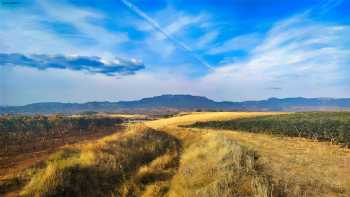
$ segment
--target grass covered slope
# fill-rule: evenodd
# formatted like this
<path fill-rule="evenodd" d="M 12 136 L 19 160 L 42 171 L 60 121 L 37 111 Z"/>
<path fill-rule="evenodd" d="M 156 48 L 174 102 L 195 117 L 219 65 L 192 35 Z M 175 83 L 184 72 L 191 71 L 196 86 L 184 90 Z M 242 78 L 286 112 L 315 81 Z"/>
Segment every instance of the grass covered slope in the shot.
<path fill-rule="evenodd" d="M 304 137 L 319 140 L 325 140 L 339 143 L 347 145 L 350 144 L 350 112 L 306 112 L 302 113 L 297 113 L 266 116 L 260 117 L 242 118 L 231 120 L 220 121 L 198 122 L 189 127 L 223 129 L 247 131 L 254 133 L 262 133 L 275 134 L 293 137 Z"/>
<path fill-rule="evenodd" d="M 228 138 L 238 142 L 249 149 L 256 151 L 259 156 L 260 165 L 265 166 L 264 172 L 272 176 L 273 183 L 279 183 L 283 186 L 285 194 L 281 196 L 296 196 L 321 197 L 337 196 L 346 197 L 350 196 L 350 150 L 343 148 L 339 145 L 331 144 L 327 142 L 320 142 L 304 138 L 292 137 L 278 137 L 271 135 L 258 133 L 240 132 L 225 130 L 213 130 L 207 129 L 209 131 L 220 133 Z M 202 131 L 206 129 L 198 129 Z"/>
<path fill-rule="evenodd" d="M 159 129 L 176 137 L 182 142 L 182 147 L 183 151 L 180 158 L 180 164 L 177 172 L 171 182 L 171 186 L 167 196 L 240 196 L 244 197 L 255 196 L 284 196 L 284 189 L 277 183 L 272 182 L 272 177 L 266 173 L 265 166 L 261 165 L 258 153 L 255 151 L 242 145 L 237 141 L 224 136 L 220 133 L 207 130 L 194 129 L 179 127 L 179 125 L 188 124 L 201 120 L 213 120 L 266 115 L 270 115 L 274 113 L 245 113 L 222 112 L 212 113 L 205 112 L 201 113 L 189 113 L 174 117 L 147 122 L 148 126 Z"/>
<path fill-rule="evenodd" d="M 283 196 L 337 196 L 346 197 L 350 195 L 350 150 L 342 148 L 338 145 L 295 137 L 284 137 L 269 135 L 263 133 L 239 132 L 218 129 L 196 128 L 188 128 L 181 125 L 189 125 L 199 121 L 218 121 L 247 118 L 254 118 L 258 116 L 274 115 L 278 116 L 282 113 L 245 113 L 228 112 L 206 113 L 189 113 L 169 118 L 152 121 L 147 121 L 144 125 L 138 124 L 130 126 L 126 131 L 117 133 L 110 136 L 89 144 L 72 145 L 53 155 L 45 162 L 29 169 L 20 176 L 13 182 L 20 182 L 23 187 L 17 187 L 20 195 L 25 196 L 171 196 L 219 196 L 258 197 Z"/>
<path fill-rule="evenodd" d="M 203 128 L 191 128 L 181 126 L 188 125 L 201 121 L 221 121 L 245 118 L 254 118 L 258 116 L 275 115 L 281 115 L 281 113 L 276 113 L 254 112 L 250 113 L 242 112 L 217 112 L 210 113 L 205 112 L 201 113 L 186 114 L 181 116 L 147 122 L 147 125 L 156 128 L 160 128 L 164 131 L 179 138 L 183 144 L 183 153 L 181 157 L 179 169 L 172 181 L 170 192 L 181 195 L 185 193 L 190 194 L 198 193 L 204 196 L 226 196 L 224 194 L 235 189 L 239 191 L 255 191 L 250 189 L 246 190 L 242 189 L 251 184 L 241 184 L 237 187 L 229 184 L 222 184 L 223 180 L 228 179 L 233 174 L 239 171 L 233 171 L 226 167 L 222 167 L 235 160 L 235 155 L 239 155 L 237 149 L 237 145 L 245 152 L 254 153 L 256 157 L 254 161 L 257 173 L 265 177 L 271 177 L 273 196 L 305 196 L 320 197 L 337 196 L 346 197 L 350 196 L 350 150 L 343 148 L 339 145 L 296 137 L 283 137 L 261 133 L 239 132 L 214 128 L 215 129 Z M 249 176 L 250 170 L 242 177 Z M 249 196 L 247 192 L 242 195 L 235 196 Z M 188 171 L 193 173 L 183 173 Z M 253 183 L 249 181 L 245 183 Z"/>
<path fill-rule="evenodd" d="M 20 194 L 22 196 L 139 196 L 152 185 L 152 193 L 160 193 L 167 192 L 169 179 L 174 175 L 178 161 L 180 144 L 176 139 L 165 133 L 156 131 L 152 129 L 144 127 L 137 126 L 131 128 L 125 133 L 116 134 L 93 143 L 76 148 L 67 148 L 53 155 L 45 164 L 41 169 L 37 170 L 23 189 Z"/>
<path fill-rule="evenodd" d="M 220 196 L 227 197 L 231 196 L 248 197 L 257 196 L 261 197 L 278 196 L 284 196 L 283 188 L 278 184 L 274 184 L 271 177 L 265 171 L 265 167 L 260 164 L 259 158 L 258 154 L 254 151 L 245 147 L 233 140 L 217 133 L 202 133 L 200 137 L 186 148 L 181 157 L 180 168 L 172 180 L 169 195 L 174 197 L 181 196 Z"/>
<path fill-rule="evenodd" d="M 271 182 L 271 177 L 264 173 L 263 167 L 259 165 L 257 161 L 258 157 L 256 153 L 240 145 L 234 141 L 221 136 L 216 133 L 193 133 L 190 129 L 186 130 L 182 128 L 172 127 L 170 132 L 166 130 L 159 131 L 143 126 L 132 127 L 125 133 L 116 134 L 91 144 L 76 148 L 67 148 L 55 154 L 40 168 L 35 171 L 21 192 L 21 196 L 199 196 L 269 196 L 273 193 L 280 192 Z M 162 123 L 158 121 L 158 126 L 162 127 Z M 180 141 L 182 148 L 180 156 Z"/>

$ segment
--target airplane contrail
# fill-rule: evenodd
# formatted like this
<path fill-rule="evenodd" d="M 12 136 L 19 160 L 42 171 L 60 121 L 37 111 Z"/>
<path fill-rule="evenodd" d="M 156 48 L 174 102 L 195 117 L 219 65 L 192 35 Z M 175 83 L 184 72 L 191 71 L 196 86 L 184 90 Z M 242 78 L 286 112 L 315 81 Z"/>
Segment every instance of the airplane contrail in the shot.
<path fill-rule="evenodd" d="M 214 70 L 212 66 L 210 65 L 198 55 L 188 46 L 186 44 L 175 38 L 162 29 L 162 27 L 154 20 L 150 17 L 144 12 L 128 0 L 120 0 L 126 7 L 136 14 L 142 18 L 150 25 L 156 30 L 159 32 L 169 40 L 175 45 L 179 47 L 183 50 L 190 53 L 190 55 L 194 58 L 200 63 L 206 67 L 210 70 Z"/>

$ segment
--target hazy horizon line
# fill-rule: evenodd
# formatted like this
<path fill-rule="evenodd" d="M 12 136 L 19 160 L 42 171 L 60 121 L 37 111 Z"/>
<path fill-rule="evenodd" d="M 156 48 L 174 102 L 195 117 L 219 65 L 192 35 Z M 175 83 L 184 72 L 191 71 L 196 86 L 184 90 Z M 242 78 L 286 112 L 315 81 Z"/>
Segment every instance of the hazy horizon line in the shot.
<path fill-rule="evenodd" d="M 207 96 L 190 94 L 161 94 L 159 95 L 142 97 L 137 99 L 117 100 L 113 101 L 109 100 L 101 100 L 83 101 L 79 102 L 73 101 L 41 101 L 28 103 L 24 104 L 14 105 L 4 105 L 0 104 L 0 107 L 18 107 L 35 104 L 50 103 L 72 104 L 80 104 L 95 103 L 93 102 L 99 103 L 106 102 L 113 103 L 124 102 L 139 101 L 143 99 L 150 98 L 165 96 L 186 96 L 201 97 L 206 98 L 212 101 L 217 102 L 240 102 L 259 101 L 263 101 L 273 99 L 281 99 L 279 100 L 286 99 L 293 99 L 297 98 L 310 99 L 350 99 L 350 97 L 306 97 L 302 96 L 286 97 L 272 97 L 274 96 L 263 98 L 265 99 L 252 99 L 232 100 L 218 100 L 212 99 Z"/>

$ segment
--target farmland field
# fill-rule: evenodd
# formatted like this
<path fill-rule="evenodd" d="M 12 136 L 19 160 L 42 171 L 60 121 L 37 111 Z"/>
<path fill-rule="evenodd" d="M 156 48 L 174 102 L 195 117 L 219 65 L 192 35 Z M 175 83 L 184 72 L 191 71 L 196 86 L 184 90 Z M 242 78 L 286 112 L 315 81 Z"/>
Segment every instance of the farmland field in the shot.
<path fill-rule="evenodd" d="M 233 120 L 220 121 L 198 122 L 189 127 L 206 128 L 226 129 L 235 130 L 240 130 L 255 133 L 264 133 L 296 137 L 304 137 L 317 140 L 325 140 L 340 143 L 346 146 L 350 143 L 350 112 L 306 112 L 302 113 L 297 113 L 274 116 L 268 116 L 248 118 L 241 118 Z"/>
<path fill-rule="evenodd" d="M 273 135 L 265 129 L 260 132 L 241 132 L 229 127 L 212 127 L 212 123 L 248 120 L 277 120 L 284 124 L 283 120 L 291 120 L 296 121 L 303 117 L 312 123 L 304 123 L 308 128 L 318 117 L 324 121 L 329 120 L 347 122 L 347 113 L 302 114 L 265 112 L 198 112 L 194 113 L 182 113 L 177 116 L 138 123 L 131 122 L 120 131 L 98 140 L 91 140 L 86 143 L 77 143 L 66 146 L 54 152 L 44 160 L 27 167 L 9 176 L 0 183 L 0 191 L 6 196 L 157 196 L 337 196 L 350 196 L 350 151 L 338 140 L 339 144 L 321 140 L 302 138 L 309 136 L 279 135 Z"/>

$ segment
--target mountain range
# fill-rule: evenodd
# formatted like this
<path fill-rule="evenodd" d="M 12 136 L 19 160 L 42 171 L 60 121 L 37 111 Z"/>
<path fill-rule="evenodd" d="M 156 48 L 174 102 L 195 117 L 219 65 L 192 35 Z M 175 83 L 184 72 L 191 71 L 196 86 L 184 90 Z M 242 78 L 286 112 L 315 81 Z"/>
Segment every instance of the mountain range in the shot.
<path fill-rule="evenodd" d="M 162 95 L 133 101 L 106 102 L 69 103 L 51 102 L 34 103 L 22 106 L 4 106 L 0 107 L 0 114 L 53 114 L 60 113 L 67 114 L 80 113 L 90 111 L 98 112 L 131 113 L 144 113 L 158 111 L 194 111 L 199 110 L 203 111 L 207 110 L 212 111 L 306 111 L 339 110 L 346 110 L 350 109 L 350 98 L 305 98 L 301 97 L 291 98 L 285 98 L 281 99 L 277 98 L 270 98 L 266 100 L 234 102 L 229 101 L 219 102 L 201 96 L 185 95 Z"/>

